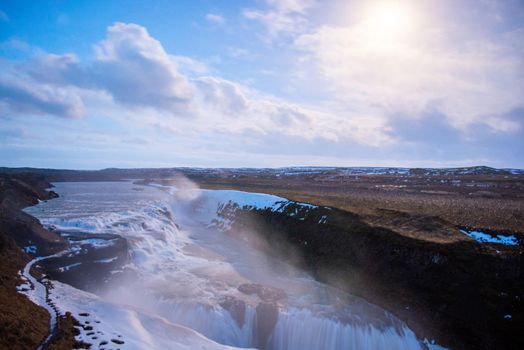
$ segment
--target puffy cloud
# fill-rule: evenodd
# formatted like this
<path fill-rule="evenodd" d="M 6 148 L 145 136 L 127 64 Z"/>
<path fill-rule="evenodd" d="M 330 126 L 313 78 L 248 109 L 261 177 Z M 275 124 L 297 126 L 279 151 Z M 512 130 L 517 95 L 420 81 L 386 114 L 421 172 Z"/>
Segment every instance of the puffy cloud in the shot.
<path fill-rule="evenodd" d="M 207 76 L 196 79 L 195 82 L 203 99 L 203 101 L 207 106 L 228 116 L 238 117 L 248 109 L 248 101 L 240 86 L 230 81 L 210 76 Z"/>
<path fill-rule="evenodd" d="M 76 87 L 82 89 L 106 91 L 117 102 L 127 107 L 148 107 L 179 114 L 186 113 L 190 107 L 194 91 L 186 76 L 182 75 L 178 70 L 176 62 L 181 60 L 168 55 L 158 41 L 150 36 L 145 28 L 135 24 L 117 23 L 108 28 L 108 34 L 105 40 L 98 43 L 95 47 L 96 56 L 95 60 L 83 65 L 74 54 L 59 55 L 51 54 L 42 54 L 32 61 L 18 68 L 20 75 L 24 75 L 33 80 L 34 89 L 44 85 L 55 89 Z M 188 58 L 182 62 L 187 66 L 195 67 L 194 62 Z M 42 91 L 50 88 L 41 88 Z"/>
<path fill-rule="evenodd" d="M 312 141 L 316 139 L 327 140 L 335 142 L 347 140 L 369 147 L 377 147 L 391 144 L 397 142 L 390 134 L 391 130 L 385 119 L 376 116 L 358 117 L 353 116 L 349 119 L 346 113 L 305 106 L 279 99 L 230 81 L 213 77 L 204 77 L 196 80 L 196 85 L 203 101 L 199 105 L 205 108 L 203 122 L 200 126 L 201 130 L 217 132 L 227 135 L 249 135 L 264 139 L 274 134 Z"/>
<path fill-rule="evenodd" d="M 138 116 L 132 110 L 138 107 L 146 107 L 150 109 L 146 117 L 140 114 L 143 123 L 160 126 L 166 130 L 192 130 L 197 133 L 219 133 L 223 135 L 256 135 L 263 138 L 274 133 L 307 140 L 321 139 L 334 141 L 351 139 L 358 143 L 370 146 L 389 144 L 394 141 L 384 120 L 378 117 L 348 117 L 344 111 L 335 111 L 306 106 L 289 102 L 219 77 L 209 75 L 206 65 L 187 57 L 169 55 L 158 41 L 150 36 L 145 28 L 135 24 L 117 23 L 108 28 L 107 37 L 95 46 L 95 57 L 92 61 L 82 62 L 73 54 L 58 55 L 41 53 L 29 62 L 15 66 L 18 82 L 12 77 L 3 81 L 4 109 L 14 112 L 30 114 L 51 114 L 56 116 L 77 118 L 84 115 L 84 102 L 97 114 L 113 115 Z M 271 3 L 278 11 L 298 13 L 305 11 L 305 7 L 297 2 L 290 1 L 281 3 Z M 175 126 L 170 116 L 192 116 L 187 122 L 179 118 Z M 118 110 L 117 106 L 124 107 L 129 110 Z"/>
<path fill-rule="evenodd" d="M 89 73 L 82 68 L 76 55 L 72 54 L 59 55 L 53 54 L 40 54 L 34 59 L 22 67 L 22 72 L 30 77 L 36 82 L 60 86 L 89 86 L 91 83 Z"/>
<path fill-rule="evenodd" d="M 96 53 L 96 59 L 92 68 L 93 79 L 96 85 L 106 90 L 119 102 L 128 106 L 137 106 L 158 108 L 170 111 L 175 111 L 188 104 L 192 97 L 193 92 L 186 78 L 178 72 L 176 64 L 165 51 L 160 42 L 150 36 L 144 27 L 134 24 L 117 23 L 108 28 L 108 37 L 95 47 Z"/>
<path fill-rule="evenodd" d="M 44 115 L 52 115 L 65 118 L 81 118 L 84 114 L 85 109 L 82 101 L 76 93 L 70 90 L 47 85 L 36 85 L 29 81 L 26 81 L 18 77 L 0 77 L 0 116 L 4 117 L 20 113 L 26 113 Z"/>
<path fill-rule="evenodd" d="M 438 47 L 432 49 L 393 42 L 392 46 L 379 45 L 360 27 L 322 27 L 297 39 L 294 45 L 306 52 L 312 64 L 331 83 L 321 85 L 324 89 L 332 87 L 330 101 L 322 106 L 292 103 L 216 76 L 210 76 L 206 66 L 188 57 L 169 55 L 158 41 L 150 36 L 146 29 L 136 24 L 117 23 L 109 28 L 107 37 L 95 46 L 95 59 L 84 64 L 74 55 L 41 54 L 31 63 L 19 66 L 17 73 L 24 78 L 15 84 L 15 79 L 6 79 L 2 85 L 3 110 L 22 113 L 48 114 L 76 118 L 83 116 L 85 100 L 99 96 L 88 92 L 104 92 L 106 100 L 100 103 L 111 114 L 119 113 L 113 106 L 106 107 L 109 96 L 119 105 L 132 110 L 138 107 L 149 107 L 148 121 L 169 129 L 192 129 L 198 133 L 220 133 L 224 135 L 255 135 L 264 138 L 273 133 L 306 140 L 328 140 L 332 142 L 350 142 L 374 148 L 399 144 L 402 136 L 392 123 L 391 118 L 400 114 L 423 118 L 427 110 L 436 110 L 451 117 L 456 128 L 480 121 L 495 131 L 506 132 L 519 127 L 519 120 L 505 118 L 505 113 L 522 103 L 515 92 L 519 61 L 507 46 L 471 43 L 466 51 L 456 53 L 440 52 Z M 301 14 L 308 8 L 291 1 L 286 3 L 270 3 L 276 11 Z M 177 120 L 177 127 L 168 116 L 192 116 L 187 123 Z M 491 75 L 503 76 L 499 86 L 492 87 Z M 132 117 L 138 114 L 124 111 L 120 113 Z M 494 61 L 499 56 L 505 57 L 503 61 Z M 511 90 L 502 88 L 514 84 Z"/>
<path fill-rule="evenodd" d="M 90 92 L 104 92 L 120 105 L 128 108 L 145 107 L 151 108 L 148 118 L 159 124 L 171 124 L 171 120 L 159 121 L 167 115 L 188 115 L 192 117 L 190 127 L 201 132 L 218 132 L 237 135 L 242 133 L 253 132 L 263 135 L 276 131 L 309 139 L 317 137 L 336 139 L 339 133 L 332 125 L 332 115 L 283 101 L 229 80 L 210 75 L 198 76 L 207 71 L 205 66 L 188 57 L 168 55 L 158 41 L 151 37 L 143 27 L 133 24 L 118 23 L 108 28 L 108 36 L 95 46 L 95 60 L 83 63 L 74 55 L 40 54 L 30 62 L 16 66 L 15 70 L 24 83 L 14 84 L 15 79 L 10 79 L 4 85 L 3 95 L 7 95 L 10 110 L 24 113 L 51 114 L 67 117 L 80 117 L 84 114 L 83 99 L 91 98 L 89 106 L 93 107 L 93 101 L 98 95 Z M 108 105 L 106 99 L 94 102 L 97 115 L 104 110 L 111 115 L 119 112 Z M 179 125 L 175 130 L 189 127 L 178 120 Z M 183 67 L 186 75 L 180 72 L 177 63 Z M 352 135 L 353 130 L 348 130 L 346 135 Z M 359 133 L 359 127 L 353 129 Z"/>

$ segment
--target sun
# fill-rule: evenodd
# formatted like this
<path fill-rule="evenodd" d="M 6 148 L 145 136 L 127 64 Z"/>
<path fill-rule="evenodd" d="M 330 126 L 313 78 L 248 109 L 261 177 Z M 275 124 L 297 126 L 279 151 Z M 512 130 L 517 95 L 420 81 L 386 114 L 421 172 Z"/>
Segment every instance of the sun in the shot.
<path fill-rule="evenodd" d="M 379 1 L 371 3 L 365 10 L 363 18 L 366 29 L 371 38 L 377 40 L 399 40 L 408 36 L 413 32 L 415 21 L 415 15 L 413 9 L 409 7 L 407 2 L 395 1 Z"/>
<path fill-rule="evenodd" d="M 408 13 L 406 9 L 397 3 L 384 3 L 374 9 L 374 12 L 372 20 L 376 23 L 374 23 L 378 30 L 391 31 L 402 29 L 406 23 L 409 19 Z"/>

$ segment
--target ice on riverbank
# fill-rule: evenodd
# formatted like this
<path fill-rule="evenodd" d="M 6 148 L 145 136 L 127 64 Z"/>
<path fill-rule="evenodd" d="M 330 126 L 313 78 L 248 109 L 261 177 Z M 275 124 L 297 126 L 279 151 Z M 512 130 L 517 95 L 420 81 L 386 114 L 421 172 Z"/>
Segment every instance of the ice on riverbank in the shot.
<path fill-rule="evenodd" d="M 518 239 L 513 235 L 503 235 L 499 234 L 495 236 L 479 231 L 472 230 L 472 231 L 459 230 L 464 234 L 474 239 L 479 242 L 484 243 L 491 243 L 514 246 L 518 244 Z"/>

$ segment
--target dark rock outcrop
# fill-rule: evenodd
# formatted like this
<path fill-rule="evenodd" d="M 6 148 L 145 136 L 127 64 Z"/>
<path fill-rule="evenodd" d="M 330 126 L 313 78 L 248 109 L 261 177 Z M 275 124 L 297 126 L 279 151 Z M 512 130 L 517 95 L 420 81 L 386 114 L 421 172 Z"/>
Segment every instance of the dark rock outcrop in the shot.
<path fill-rule="evenodd" d="M 362 297 L 392 312 L 401 319 L 422 338 L 434 339 L 442 345 L 455 349 L 524 349 L 524 338 L 520 336 L 524 321 L 524 263 L 522 247 L 481 244 L 457 232 L 450 232 L 448 236 L 439 234 L 434 237 L 431 230 L 419 230 L 416 235 L 407 235 L 400 231 L 371 226 L 352 213 L 332 208 L 319 207 L 297 213 L 294 207 L 292 213 L 267 210 L 249 210 L 236 207 L 237 215 L 232 230 L 241 231 L 245 228 L 254 229 L 270 242 L 272 252 L 285 256 L 292 249 L 302 256 L 301 263 L 319 279 Z M 416 218 L 417 222 L 423 222 L 422 218 Z M 245 286 L 251 292 L 252 286 Z"/>
<path fill-rule="evenodd" d="M 21 248 L 28 246 L 35 246 L 36 250 L 39 255 L 46 255 L 63 250 L 67 246 L 67 242 L 56 233 L 44 229 L 37 219 L 20 210 L 25 207 L 37 204 L 39 200 L 45 200 L 56 198 L 57 194 L 51 191 L 46 191 L 51 185 L 41 178 L 31 174 L 12 177 L 0 174 L 0 225 Z"/>
<path fill-rule="evenodd" d="M 245 302 L 241 300 L 231 296 L 227 296 L 219 303 L 224 309 L 228 310 L 231 316 L 237 324 L 239 328 L 244 327 L 246 306 Z"/>
<path fill-rule="evenodd" d="M 258 349 L 265 349 L 270 336 L 272 334 L 278 318 L 278 306 L 273 302 L 262 302 L 257 305 L 256 310 L 256 315 L 254 331 L 255 333 L 255 344 Z"/>
<path fill-rule="evenodd" d="M 106 283 L 113 277 L 115 271 L 129 262 L 128 244 L 126 240 L 119 235 L 109 234 L 94 234 L 78 232 L 63 233 L 67 238 L 71 247 L 71 252 L 65 255 L 59 257 L 47 259 L 41 262 L 42 266 L 51 279 L 57 280 L 71 285 L 82 290 L 95 291 Z"/>

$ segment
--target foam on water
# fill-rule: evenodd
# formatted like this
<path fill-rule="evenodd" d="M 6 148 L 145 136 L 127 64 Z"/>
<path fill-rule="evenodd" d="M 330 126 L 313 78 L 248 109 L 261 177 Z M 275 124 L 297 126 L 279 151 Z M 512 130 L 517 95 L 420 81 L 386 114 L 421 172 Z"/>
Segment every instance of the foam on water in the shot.
<path fill-rule="evenodd" d="M 137 309 L 165 320 L 171 324 L 187 327 L 218 343 L 239 347 L 254 347 L 265 342 L 267 349 L 420 349 L 424 346 L 404 324 L 385 311 L 360 299 L 344 295 L 316 281 L 307 274 L 279 261 L 275 261 L 238 239 L 208 225 L 217 215 L 217 207 L 230 201 L 246 206 L 279 210 L 287 200 L 280 197 L 235 191 L 199 191 L 197 196 L 177 196 L 177 189 L 146 186 L 141 191 L 132 190 L 138 186 L 127 182 L 99 183 L 57 183 L 55 190 L 61 197 L 27 209 L 29 213 L 39 218 L 44 225 L 67 231 L 81 230 L 95 234 L 108 233 L 121 235 L 129 241 L 131 261 L 127 268 L 135 272 L 134 277 L 100 291 L 98 298 L 112 308 Z M 268 303 L 274 307 L 276 319 L 266 340 L 260 341 L 263 319 L 258 308 L 265 301 L 255 294 L 249 295 L 240 291 L 239 285 L 254 283 L 284 291 L 287 297 Z M 232 300 L 243 306 L 235 318 L 232 312 L 224 307 L 224 300 Z M 63 307 L 70 307 L 73 303 L 78 312 L 82 307 L 62 293 Z"/>

